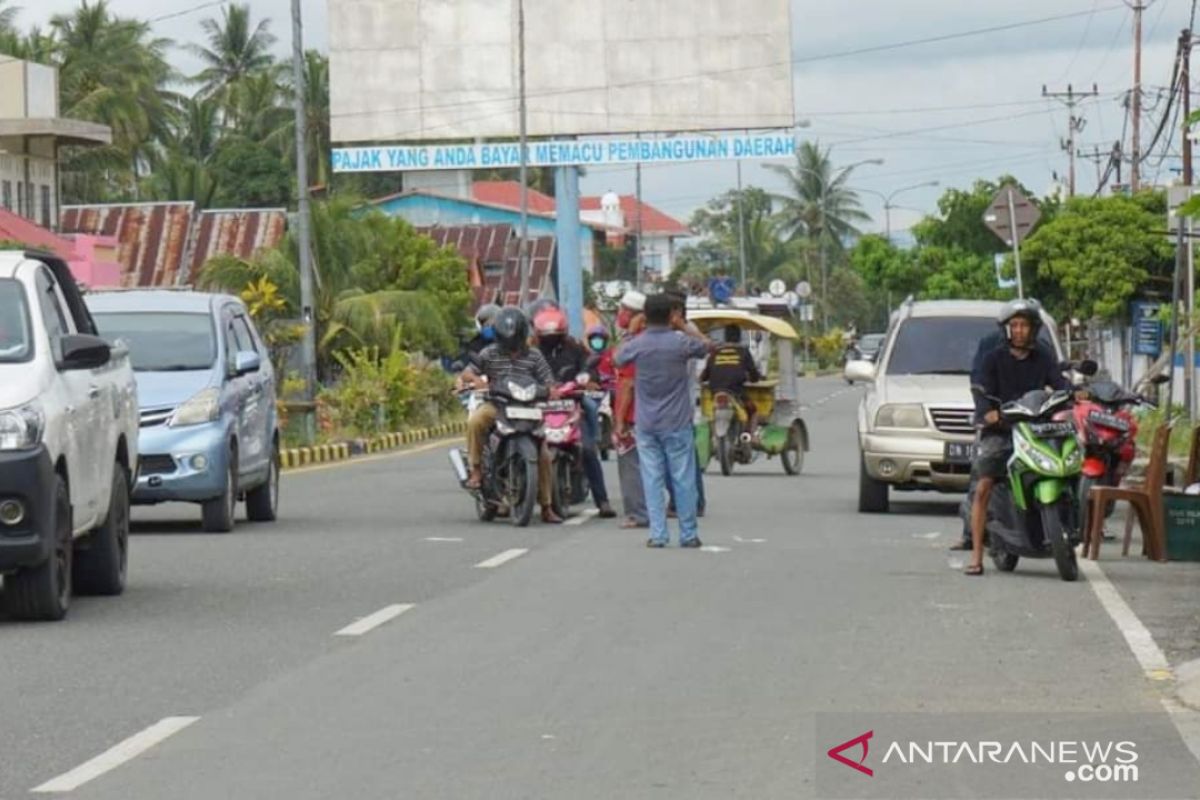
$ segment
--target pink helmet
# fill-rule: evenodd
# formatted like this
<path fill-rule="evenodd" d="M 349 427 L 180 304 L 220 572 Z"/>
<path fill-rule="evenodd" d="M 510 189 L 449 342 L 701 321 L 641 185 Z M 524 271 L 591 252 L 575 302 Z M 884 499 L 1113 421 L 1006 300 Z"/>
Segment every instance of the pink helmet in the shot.
<path fill-rule="evenodd" d="M 556 335 L 566 335 L 568 328 L 566 314 L 560 308 L 545 308 L 537 313 L 534 318 L 534 330 L 539 336 Z"/>

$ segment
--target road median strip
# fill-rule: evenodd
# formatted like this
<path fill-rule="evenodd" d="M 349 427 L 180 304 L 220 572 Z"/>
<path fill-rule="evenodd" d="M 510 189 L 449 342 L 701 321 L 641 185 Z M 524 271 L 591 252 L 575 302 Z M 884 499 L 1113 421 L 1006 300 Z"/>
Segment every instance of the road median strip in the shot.
<path fill-rule="evenodd" d="M 327 463 L 350 460 L 358 456 L 397 450 L 412 445 L 462 435 L 466 429 L 466 421 L 462 420 L 419 429 L 389 433 L 370 438 L 356 439 L 338 443 L 283 449 L 280 454 L 282 469 L 289 470 Z"/>

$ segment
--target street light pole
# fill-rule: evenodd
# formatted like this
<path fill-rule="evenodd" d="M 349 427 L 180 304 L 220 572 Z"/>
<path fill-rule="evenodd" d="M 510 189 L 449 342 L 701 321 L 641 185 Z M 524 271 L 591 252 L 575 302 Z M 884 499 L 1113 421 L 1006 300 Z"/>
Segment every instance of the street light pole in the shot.
<path fill-rule="evenodd" d="M 314 401 L 317 385 L 314 280 L 310 239 L 310 223 L 305 96 L 305 68 L 300 0 L 292 0 L 291 7 L 293 43 L 292 66 L 295 92 L 294 107 L 294 125 L 298 198 L 297 207 L 297 239 L 300 279 L 302 332 L 301 349 L 301 376 L 304 382 L 304 398 L 307 404 Z M 308 411 L 307 438 L 310 442 L 315 434 L 314 414 Z"/>
<path fill-rule="evenodd" d="M 528 144 L 525 51 L 525 21 L 523 0 L 518 0 L 518 48 L 519 70 L 519 134 L 520 230 L 518 261 L 518 266 L 520 277 L 520 294 L 517 305 L 523 307 L 527 302 L 530 276 L 528 250 L 528 189 L 527 185 L 528 167 L 527 148 Z"/>
<path fill-rule="evenodd" d="M 896 197 L 905 192 L 921 188 L 936 187 L 940 186 L 940 181 L 932 180 L 899 188 L 887 194 L 867 188 L 851 187 L 854 191 L 869 193 L 882 199 L 885 216 L 885 238 L 890 244 L 891 240 L 891 230 L 890 211 L 897 206 L 892 202 Z"/>
<path fill-rule="evenodd" d="M 747 267 L 745 241 L 745 227 L 743 205 L 743 190 L 741 160 L 737 160 L 736 164 L 737 170 L 737 207 L 740 274 L 740 284 L 743 292 L 747 292 Z"/>

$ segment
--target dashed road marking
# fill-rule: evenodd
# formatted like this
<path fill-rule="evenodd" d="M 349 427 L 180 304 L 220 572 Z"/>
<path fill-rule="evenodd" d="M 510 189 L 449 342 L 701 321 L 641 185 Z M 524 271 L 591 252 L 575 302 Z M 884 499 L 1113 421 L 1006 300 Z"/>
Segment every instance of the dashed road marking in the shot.
<path fill-rule="evenodd" d="M 733 540 L 739 543 L 764 543 L 768 540 L 764 538 L 759 538 L 745 539 L 739 536 L 734 535 Z"/>
<path fill-rule="evenodd" d="M 130 761 L 198 720 L 197 716 L 178 716 L 165 718 L 128 738 L 83 764 L 32 789 L 33 793 L 63 793 L 70 792 Z"/>
<path fill-rule="evenodd" d="M 416 606 L 412 604 L 392 604 L 372 614 L 362 618 L 341 629 L 333 635 L 337 636 L 361 636 L 410 610 Z"/>
<path fill-rule="evenodd" d="M 599 514 L 599 509 L 587 509 L 562 523 L 567 526 L 580 526 L 594 518 Z"/>
<path fill-rule="evenodd" d="M 423 540 L 429 542 L 454 543 L 462 542 L 465 540 L 460 537 L 427 537 Z"/>
<path fill-rule="evenodd" d="M 515 548 L 503 552 L 493 557 L 475 565 L 476 568 L 487 569 L 495 568 L 524 555 L 528 552 L 528 549 L 520 548 Z"/>
<path fill-rule="evenodd" d="M 699 549 L 704 552 L 715 553 L 719 553 L 730 552 L 732 548 L 717 546 L 703 546 Z"/>

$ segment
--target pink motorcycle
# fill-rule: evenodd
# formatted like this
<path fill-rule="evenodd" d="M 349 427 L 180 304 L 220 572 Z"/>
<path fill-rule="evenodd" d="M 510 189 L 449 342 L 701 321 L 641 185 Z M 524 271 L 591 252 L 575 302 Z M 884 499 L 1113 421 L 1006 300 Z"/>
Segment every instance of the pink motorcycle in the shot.
<path fill-rule="evenodd" d="M 571 505 L 585 502 L 589 489 L 583 468 L 583 410 L 580 401 L 583 393 L 573 381 L 560 387 L 560 399 L 548 401 L 540 404 L 543 411 L 543 427 L 546 444 L 550 451 L 554 488 L 552 499 L 554 512 L 565 519 L 568 515 Z"/>

